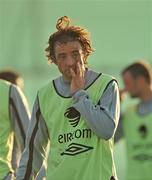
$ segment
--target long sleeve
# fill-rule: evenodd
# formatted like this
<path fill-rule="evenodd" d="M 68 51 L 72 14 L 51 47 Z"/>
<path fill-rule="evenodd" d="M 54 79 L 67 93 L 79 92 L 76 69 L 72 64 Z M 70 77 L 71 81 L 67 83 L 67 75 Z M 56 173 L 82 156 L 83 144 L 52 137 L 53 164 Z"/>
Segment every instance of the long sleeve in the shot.
<path fill-rule="evenodd" d="M 26 133 L 28 128 L 30 116 L 30 113 L 27 101 L 23 93 L 17 86 L 13 85 L 12 84 L 10 88 L 9 101 L 9 110 L 11 123 L 14 135 L 14 139 L 12 155 L 12 166 L 14 170 L 15 171 L 18 165 L 20 158 L 22 152 L 25 146 L 25 141 Z"/>
<path fill-rule="evenodd" d="M 118 124 L 115 135 L 114 140 L 115 144 L 116 143 L 123 138 L 124 134 L 123 129 L 123 122 L 122 115 L 120 115 L 119 123 Z"/>
<path fill-rule="evenodd" d="M 100 99 L 100 103 L 98 104 L 93 104 L 84 90 L 81 90 L 77 92 L 73 95 L 73 98 L 75 102 L 73 105 L 73 107 L 77 109 L 79 111 L 86 121 L 87 124 L 94 133 L 101 138 L 105 139 L 106 140 L 110 139 L 113 136 L 117 126 L 119 118 L 120 111 L 119 92 L 117 83 L 114 81 L 112 81 L 105 90 Z"/>
<path fill-rule="evenodd" d="M 49 139 L 48 132 L 46 127 L 45 122 L 42 116 L 41 115 L 39 107 L 38 99 L 36 99 L 33 109 L 32 116 L 30 124 L 27 135 L 26 142 L 26 146 L 24 151 L 22 155 L 18 170 L 17 171 L 17 180 L 28 179 L 30 180 L 31 179 L 34 177 L 36 177 L 41 168 L 41 167 L 44 162 L 46 158 L 47 150 L 48 145 L 50 140 Z"/>

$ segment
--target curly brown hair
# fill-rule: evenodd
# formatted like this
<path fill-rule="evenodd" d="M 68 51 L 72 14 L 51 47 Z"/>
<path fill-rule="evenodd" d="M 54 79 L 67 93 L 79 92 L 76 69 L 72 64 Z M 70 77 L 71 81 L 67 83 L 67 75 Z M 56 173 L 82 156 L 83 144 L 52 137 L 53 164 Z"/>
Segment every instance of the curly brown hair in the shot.
<path fill-rule="evenodd" d="M 57 22 L 56 27 L 58 31 L 57 31 L 51 35 L 50 35 L 48 43 L 48 47 L 45 50 L 47 54 L 46 55 L 48 59 L 48 62 L 52 63 L 53 62 L 56 60 L 55 55 L 54 49 L 56 42 L 65 43 L 72 41 L 79 41 L 82 47 L 82 49 L 85 55 L 85 62 L 83 63 L 87 64 L 87 58 L 93 51 L 94 53 L 93 47 L 92 49 L 91 42 L 89 36 L 89 32 L 88 32 L 83 28 L 79 26 L 74 26 L 70 25 L 70 21 L 69 17 L 65 16 L 59 18 Z"/>

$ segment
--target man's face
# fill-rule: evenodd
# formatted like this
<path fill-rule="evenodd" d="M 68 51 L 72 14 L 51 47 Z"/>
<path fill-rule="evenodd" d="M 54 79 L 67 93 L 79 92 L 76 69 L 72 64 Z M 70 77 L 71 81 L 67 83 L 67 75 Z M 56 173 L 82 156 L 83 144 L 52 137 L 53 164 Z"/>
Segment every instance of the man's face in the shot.
<path fill-rule="evenodd" d="M 78 41 L 69 41 L 71 42 L 63 43 L 62 44 L 57 42 L 54 49 L 55 51 L 55 59 L 56 57 L 55 63 L 58 67 L 59 71 L 63 74 L 64 79 L 68 81 L 71 81 L 71 75 L 70 68 L 71 68 L 76 72 L 77 67 L 77 63 L 79 62 L 82 68 L 85 69 L 85 67 L 84 63 L 85 57 L 83 52 L 82 47 Z"/>
<path fill-rule="evenodd" d="M 126 90 L 130 95 L 132 98 L 139 97 L 140 93 L 139 81 L 138 78 L 133 77 L 131 73 L 128 71 L 124 73 L 122 78 L 123 78 L 124 85 Z"/>

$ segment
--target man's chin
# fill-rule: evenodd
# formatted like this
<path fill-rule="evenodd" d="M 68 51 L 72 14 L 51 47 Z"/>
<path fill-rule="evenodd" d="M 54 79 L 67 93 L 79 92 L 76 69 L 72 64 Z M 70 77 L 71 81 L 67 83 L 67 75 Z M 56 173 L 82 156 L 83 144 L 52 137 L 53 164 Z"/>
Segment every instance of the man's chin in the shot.
<path fill-rule="evenodd" d="M 72 76 L 64 76 L 64 80 L 68 82 L 71 82 L 72 78 Z"/>

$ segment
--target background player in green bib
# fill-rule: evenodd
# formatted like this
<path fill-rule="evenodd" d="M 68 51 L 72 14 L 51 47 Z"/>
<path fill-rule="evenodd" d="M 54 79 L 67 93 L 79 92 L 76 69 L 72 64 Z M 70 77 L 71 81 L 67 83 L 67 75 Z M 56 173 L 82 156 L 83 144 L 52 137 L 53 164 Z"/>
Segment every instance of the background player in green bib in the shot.
<path fill-rule="evenodd" d="M 78 26 L 71 25 L 68 16 L 63 16 L 57 22 L 57 31 L 50 36 L 47 49 L 46 49 L 48 60 L 56 64 L 61 74 L 61 75 L 46 85 L 38 91 L 37 97 L 34 105 L 30 127 L 28 133 L 25 150 L 22 156 L 19 168 L 17 172 L 17 180 L 23 179 L 25 180 L 35 178 L 43 164 L 46 169 L 46 180 L 112 180 L 117 179 L 113 156 L 113 138 L 119 117 L 119 92 L 116 80 L 111 76 L 93 71 L 87 67 L 87 63 L 88 57 L 93 50 L 90 41 L 88 32 L 84 29 Z"/>
<path fill-rule="evenodd" d="M 19 87 L 23 88 L 23 80 L 19 73 L 11 69 L 6 69 L 8 70 L 4 70 L 0 71 L 0 179 L 7 180 L 13 180 L 14 178 L 15 172 L 18 165 L 21 154 L 24 148 L 25 142 L 25 137 L 27 130 L 29 122 L 30 115 L 28 105 L 25 97 L 23 93 L 20 89 Z"/>
<path fill-rule="evenodd" d="M 124 135 L 126 143 L 127 163 L 127 171 L 126 176 L 127 174 L 126 180 L 148 180 L 152 179 L 152 170 L 151 172 L 152 164 L 152 71 L 150 65 L 143 61 L 139 61 L 130 65 L 123 70 L 122 75 L 125 87 L 122 92 L 128 92 L 132 98 L 138 98 L 139 102 L 134 105 L 132 105 L 126 109 L 120 120 L 116 135 L 116 141 L 120 139 Z"/>

